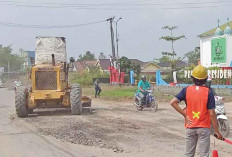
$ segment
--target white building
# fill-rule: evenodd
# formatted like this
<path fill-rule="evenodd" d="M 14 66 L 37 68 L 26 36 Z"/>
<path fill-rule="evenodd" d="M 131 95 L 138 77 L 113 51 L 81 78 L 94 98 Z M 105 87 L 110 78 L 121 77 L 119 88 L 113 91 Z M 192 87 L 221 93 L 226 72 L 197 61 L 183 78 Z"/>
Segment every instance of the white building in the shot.
<path fill-rule="evenodd" d="M 221 67 L 232 67 L 232 30 L 230 26 L 231 24 L 232 26 L 232 21 L 217 27 L 211 30 L 200 35 L 199 34 L 200 40 L 200 61 L 203 66 L 208 67 L 216 67 L 214 66 Z"/>

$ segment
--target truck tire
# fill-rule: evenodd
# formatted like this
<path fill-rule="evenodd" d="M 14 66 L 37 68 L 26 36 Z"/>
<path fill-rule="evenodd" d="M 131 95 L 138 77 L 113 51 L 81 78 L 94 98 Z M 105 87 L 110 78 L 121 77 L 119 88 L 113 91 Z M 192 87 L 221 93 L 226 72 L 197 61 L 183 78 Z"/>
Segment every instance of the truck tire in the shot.
<path fill-rule="evenodd" d="M 28 115 L 27 103 L 28 101 L 28 92 L 26 87 L 20 86 L 22 87 L 18 87 L 17 90 L 15 98 L 15 101 L 16 113 L 19 118 L 27 117 Z"/>
<path fill-rule="evenodd" d="M 81 102 L 82 94 L 82 90 L 79 84 L 76 84 L 72 85 L 70 93 L 70 97 L 71 109 L 71 113 L 74 115 L 80 115 L 82 112 L 82 100 Z"/>

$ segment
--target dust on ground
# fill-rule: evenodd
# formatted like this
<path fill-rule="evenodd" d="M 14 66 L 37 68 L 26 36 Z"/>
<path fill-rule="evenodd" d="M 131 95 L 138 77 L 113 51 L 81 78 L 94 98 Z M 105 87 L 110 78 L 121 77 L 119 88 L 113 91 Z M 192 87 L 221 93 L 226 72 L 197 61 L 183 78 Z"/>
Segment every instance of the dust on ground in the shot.
<path fill-rule="evenodd" d="M 28 118 L 20 119 L 15 116 L 14 121 L 25 121 L 28 125 L 32 125 L 39 132 L 44 135 L 50 135 L 62 141 L 79 145 L 84 146 L 89 149 L 96 148 L 103 150 L 107 149 L 112 153 L 111 156 L 154 156 L 171 157 L 169 156 L 176 157 L 183 156 L 185 147 L 185 134 L 184 121 L 183 117 L 176 112 L 174 110 L 169 104 L 168 100 L 173 96 L 160 93 L 157 96 L 159 107 L 157 112 L 155 112 L 150 109 L 146 109 L 142 111 L 138 111 L 133 104 L 133 99 L 131 98 L 119 99 L 93 98 L 93 90 L 91 87 L 89 95 L 85 89 L 84 94 L 92 97 L 93 100 L 92 105 L 92 111 L 90 112 L 84 109 L 84 113 L 80 116 L 72 115 L 69 109 L 36 109 Z M 226 157 L 232 156 L 232 151 L 231 146 L 221 141 L 216 140 L 216 148 L 221 156 Z M 226 106 L 228 119 L 229 117 L 230 126 L 232 126 L 232 103 L 227 103 Z M 211 150 L 213 150 L 213 135 L 211 138 Z M 229 138 L 232 139 L 232 132 Z M 181 104 L 183 108 L 185 104 Z M 103 156 L 98 154 L 95 156 Z"/>
<path fill-rule="evenodd" d="M 25 120 L 36 127 L 44 134 L 51 135 L 60 140 L 83 145 L 90 147 L 97 147 L 112 150 L 112 153 L 125 154 L 123 153 L 130 154 L 136 152 L 135 156 L 141 156 L 142 153 L 147 152 L 151 152 L 145 155 L 152 155 L 152 150 L 162 152 L 161 155 L 166 156 L 174 156 L 173 153 L 180 157 L 184 154 L 185 144 L 185 135 L 184 122 L 183 118 L 172 109 L 168 103 L 159 102 L 159 108 L 157 112 L 147 109 L 139 111 L 133 106 L 132 101 L 108 101 L 97 98 L 98 99 L 93 99 L 92 112 L 84 111 L 83 115 L 77 116 L 70 115 L 70 110 L 66 109 L 39 109 L 35 110 L 35 114 L 29 115 L 31 116 L 25 119 Z M 232 149 L 227 145 L 220 141 L 217 142 L 219 152 L 225 156 L 232 156 Z M 228 112 L 230 122 L 232 122 L 232 112 Z M 232 107 L 232 103 L 226 106 L 231 111 Z"/>

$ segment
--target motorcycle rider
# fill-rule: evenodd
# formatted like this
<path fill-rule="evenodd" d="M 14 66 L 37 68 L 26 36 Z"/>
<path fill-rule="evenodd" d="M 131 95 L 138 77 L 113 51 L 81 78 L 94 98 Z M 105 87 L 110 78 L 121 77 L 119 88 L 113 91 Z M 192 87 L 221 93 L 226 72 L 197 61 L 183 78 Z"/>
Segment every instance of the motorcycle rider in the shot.
<path fill-rule="evenodd" d="M 202 157 L 208 157 L 210 148 L 210 133 L 211 121 L 218 139 L 222 140 L 223 138 L 218 129 L 217 119 L 215 112 L 215 102 L 213 93 L 211 89 L 205 86 L 207 78 L 207 70 L 201 65 L 197 65 L 194 69 L 192 73 L 192 78 L 194 83 L 195 84 L 182 89 L 180 93 L 174 98 L 171 101 L 171 106 L 185 118 L 186 136 L 186 146 L 185 157 L 194 157 L 197 143 L 199 143 L 200 155 Z M 185 100 L 186 104 L 186 110 L 184 110 L 180 107 L 178 103 Z"/>
<path fill-rule="evenodd" d="M 151 87 L 150 83 L 146 80 L 146 76 L 144 74 L 143 76 L 142 74 L 141 79 L 138 84 L 138 88 L 137 95 L 139 99 L 139 105 L 142 105 L 142 102 L 145 97 L 147 93 L 146 91 Z"/>

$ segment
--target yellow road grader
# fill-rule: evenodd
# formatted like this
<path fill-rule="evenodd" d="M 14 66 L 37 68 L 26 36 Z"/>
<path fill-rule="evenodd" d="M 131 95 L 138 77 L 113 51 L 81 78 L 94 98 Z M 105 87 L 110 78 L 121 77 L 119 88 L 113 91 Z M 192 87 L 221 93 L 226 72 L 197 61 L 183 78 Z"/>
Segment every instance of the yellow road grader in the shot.
<path fill-rule="evenodd" d="M 36 64 L 30 69 L 30 73 L 31 85 L 26 87 L 22 86 L 17 89 L 15 97 L 15 101 L 16 113 L 18 117 L 26 117 L 33 112 L 34 109 L 39 108 L 59 108 L 57 107 L 71 108 L 71 114 L 78 115 L 82 113 L 82 107 L 91 107 L 91 99 L 87 96 L 82 97 L 82 90 L 80 85 L 78 84 L 69 85 L 68 80 L 69 66 L 66 62 L 62 62 L 56 63 L 55 56 L 56 51 L 54 54 L 50 55 L 51 64 L 45 63 L 47 64 Z M 52 45 L 52 41 L 49 46 L 51 48 L 52 46 L 53 52 L 57 50 L 56 44 Z M 57 41 L 65 42 L 64 38 L 57 37 L 53 40 L 60 39 Z"/>

